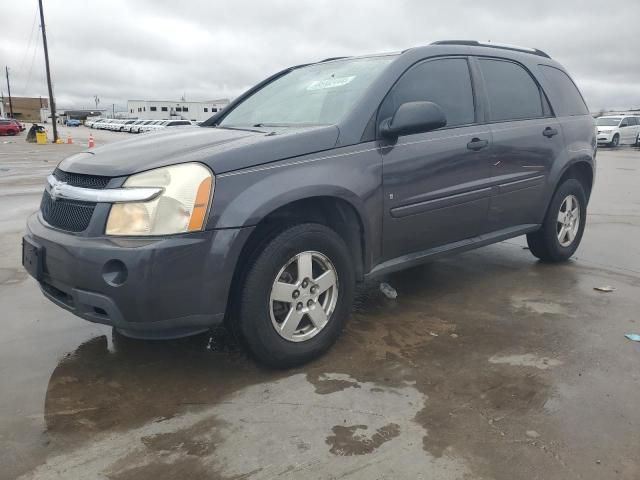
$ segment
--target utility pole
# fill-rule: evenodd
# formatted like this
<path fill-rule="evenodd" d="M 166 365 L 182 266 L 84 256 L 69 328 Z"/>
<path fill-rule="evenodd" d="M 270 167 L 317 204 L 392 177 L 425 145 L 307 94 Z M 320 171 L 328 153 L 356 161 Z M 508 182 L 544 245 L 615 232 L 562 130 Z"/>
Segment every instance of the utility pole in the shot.
<path fill-rule="evenodd" d="M 56 121 L 56 113 L 50 71 L 47 40 L 46 35 L 46 31 L 44 17 L 42 0 L 38 0 L 40 14 L 44 51 L 49 97 L 49 107 L 50 107 L 53 129 L 54 143 L 58 140 L 57 126 Z"/>
<path fill-rule="evenodd" d="M 112 104 L 112 118 L 115 118 L 115 104 Z"/>
<path fill-rule="evenodd" d="M 12 99 L 10 89 L 9 75 L 8 71 L 8 67 L 6 66 L 5 68 L 8 92 L 10 111 L 10 118 L 14 118 L 12 103 Z"/>

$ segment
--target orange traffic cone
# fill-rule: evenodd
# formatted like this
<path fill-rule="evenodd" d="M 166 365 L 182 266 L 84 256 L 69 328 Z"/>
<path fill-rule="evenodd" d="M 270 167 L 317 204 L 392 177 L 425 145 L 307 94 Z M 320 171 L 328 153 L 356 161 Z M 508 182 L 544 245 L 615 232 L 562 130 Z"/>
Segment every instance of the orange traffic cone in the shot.
<path fill-rule="evenodd" d="M 71 136 L 69 135 L 68 134 L 67 141 L 66 143 L 69 144 L 73 144 L 73 141 Z"/>
<path fill-rule="evenodd" d="M 94 139 L 92 134 L 90 134 L 89 137 L 88 144 L 88 148 L 92 148 L 96 146 L 95 145 Z"/>

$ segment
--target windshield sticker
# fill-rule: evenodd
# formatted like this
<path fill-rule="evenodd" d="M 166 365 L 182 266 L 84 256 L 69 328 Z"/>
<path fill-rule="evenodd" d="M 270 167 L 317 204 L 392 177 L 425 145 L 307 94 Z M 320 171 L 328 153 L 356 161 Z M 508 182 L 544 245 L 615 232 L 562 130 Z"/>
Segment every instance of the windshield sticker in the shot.
<path fill-rule="evenodd" d="M 307 89 L 308 91 L 317 90 L 340 87 L 345 85 L 349 83 L 354 80 L 357 76 L 347 76 L 349 77 L 329 78 L 331 79 L 313 81 L 308 85 Z"/>

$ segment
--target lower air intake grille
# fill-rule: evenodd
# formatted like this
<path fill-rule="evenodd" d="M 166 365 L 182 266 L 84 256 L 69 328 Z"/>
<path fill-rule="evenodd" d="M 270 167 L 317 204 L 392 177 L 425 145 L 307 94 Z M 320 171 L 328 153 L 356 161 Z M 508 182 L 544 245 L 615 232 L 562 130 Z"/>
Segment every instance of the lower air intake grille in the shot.
<path fill-rule="evenodd" d="M 96 204 L 92 203 L 61 199 L 53 201 L 49 193 L 45 191 L 42 198 L 40 209 L 44 220 L 53 227 L 72 232 L 81 232 L 87 229 L 91 219 Z"/>

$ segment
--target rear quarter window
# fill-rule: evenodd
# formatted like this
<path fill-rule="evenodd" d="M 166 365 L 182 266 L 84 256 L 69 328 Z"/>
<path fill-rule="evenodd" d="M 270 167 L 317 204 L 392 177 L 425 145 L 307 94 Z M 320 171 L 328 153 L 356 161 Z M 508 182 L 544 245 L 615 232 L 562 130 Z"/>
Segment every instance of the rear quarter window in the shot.
<path fill-rule="evenodd" d="M 567 116 L 584 115 L 589 113 L 588 108 L 582 96 L 574 83 L 568 75 L 560 69 L 546 65 L 538 65 L 546 81 L 546 89 L 549 96 L 556 115 L 561 116 Z"/>

